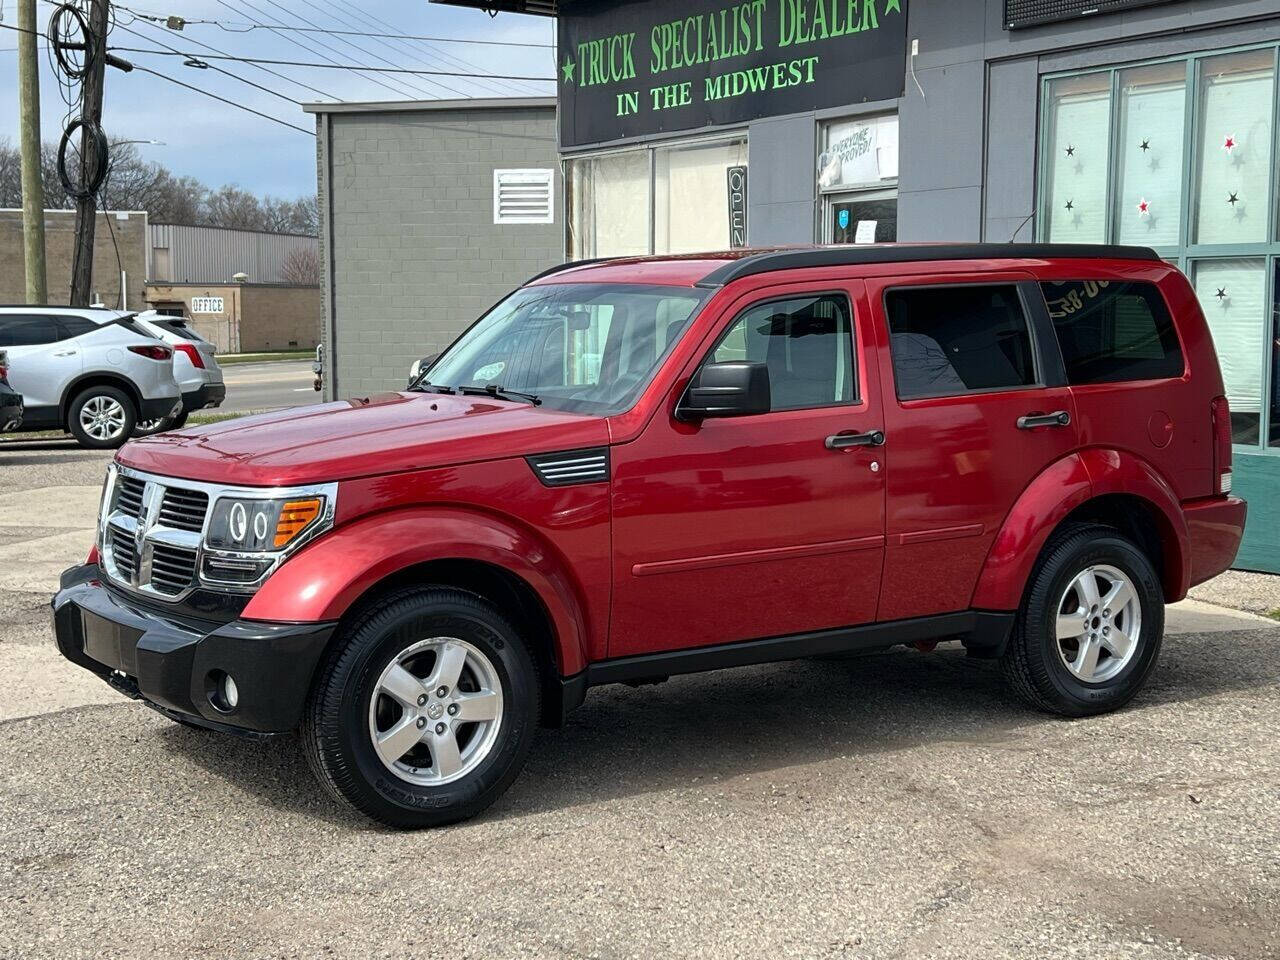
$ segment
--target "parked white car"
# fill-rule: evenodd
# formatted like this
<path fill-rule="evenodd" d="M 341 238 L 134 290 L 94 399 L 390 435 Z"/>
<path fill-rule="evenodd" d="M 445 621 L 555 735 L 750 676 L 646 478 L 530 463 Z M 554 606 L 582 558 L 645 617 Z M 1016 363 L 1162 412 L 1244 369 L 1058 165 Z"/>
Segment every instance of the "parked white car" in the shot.
<path fill-rule="evenodd" d="M 136 315 L 135 319 L 138 324 L 174 349 L 173 370 L 182 396 L 182 409 L 176 416 L 138 422 L 133 433 L 136 437 L 182 427 L 190 413 L 195 410 L 220 406 L 225 398 L 226 390 L 222 371 L 216 360 L 216 346 L 202 337 L 188 325 L 184 317 L 160 314 L 154 311 L 146 311 Z"/>
<path fill-rule="evenodd" d="M 137 422 L 178 415 L 183 406 L 173 371 L 173 349 L 144 328 L 130 314 L 106 309 L 33 306 L 0 306 L 0 347 L 8 352 L 10 385 L 25 398 L 21 431 L 67 429 L 82 446 L 105 449 L 118 447 L 129 439 Z"/>

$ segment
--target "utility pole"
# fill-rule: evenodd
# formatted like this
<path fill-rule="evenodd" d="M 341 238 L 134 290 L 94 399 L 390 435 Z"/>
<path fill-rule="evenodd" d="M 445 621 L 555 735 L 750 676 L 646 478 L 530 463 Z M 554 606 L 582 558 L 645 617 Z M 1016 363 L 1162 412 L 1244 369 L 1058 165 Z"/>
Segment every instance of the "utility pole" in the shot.
<path fill-rule="evenodd" d="M 89 17 L 89 39 L 93 49 L 85 52 L 91 66 L 83 82 L 80 136 L 80 184 L 97 184 L 105 172 L 97 169 L 99 160 L 98 149 L 105 146 L 101 124 L 105 68 L 107 64 L 106 41 L 109 24 L 109 0 L 92 0 Z M 70 302 L 72 306 L 83 307 L 90 305 L 90 298 L 97 206 L 96 195 L 91 193 L 76 200 L 76 241 Z"/>
<path fill-rule="evenodd" d="M 47 286 L 45 252 L 44 196 L 41 163 L 41 138 L 36 0 L 18 0 L 17 7 L 20 122 L 21 178 L 22 193 L 25 281 L 26 303 L 43 305 L 47 302 Z"/>

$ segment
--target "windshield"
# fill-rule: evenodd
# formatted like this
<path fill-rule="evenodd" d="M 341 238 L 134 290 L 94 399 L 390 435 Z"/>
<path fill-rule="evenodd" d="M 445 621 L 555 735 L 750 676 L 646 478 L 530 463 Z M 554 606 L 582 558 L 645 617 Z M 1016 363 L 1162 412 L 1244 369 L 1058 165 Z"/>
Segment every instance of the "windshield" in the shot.
<path fill-rule="evenodd" d="M 702 291 L 681 287 L 636 285 L 565 283 L 519 289 L 466 331 L 433 365 L 417 389 L 482 387 L 528 395 L 555 409 L 610 414 L 628 410 L 707 295 Z"/>

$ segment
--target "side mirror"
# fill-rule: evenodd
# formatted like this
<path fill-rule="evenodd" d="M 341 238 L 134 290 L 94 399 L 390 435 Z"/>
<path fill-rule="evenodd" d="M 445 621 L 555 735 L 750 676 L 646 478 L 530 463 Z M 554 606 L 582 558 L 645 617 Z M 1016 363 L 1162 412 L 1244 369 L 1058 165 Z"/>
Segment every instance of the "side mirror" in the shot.
<path fill-rule="evenodd" d="M 706 364 L 702 367 L 688 387 L 675 412 L 676 419 L 684 421 L 765 414 L 771 409 L 771 393 L 767 366 L 762 363 L 743 361 L 726 361 Z"/>

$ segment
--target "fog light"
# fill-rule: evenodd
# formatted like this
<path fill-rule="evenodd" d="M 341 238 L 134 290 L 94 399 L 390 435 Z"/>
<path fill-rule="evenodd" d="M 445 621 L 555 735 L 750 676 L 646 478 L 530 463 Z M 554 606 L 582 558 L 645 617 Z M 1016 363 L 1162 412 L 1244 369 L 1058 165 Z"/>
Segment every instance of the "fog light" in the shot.
<path fill-rule="evenodd" d="M 229 674 L 224 676 L 222 683 L 222 695 L 228 709 L 234 710 L 238 705 L 238 701 L 239 695 L 237 686 L 233 678 Z"/>

